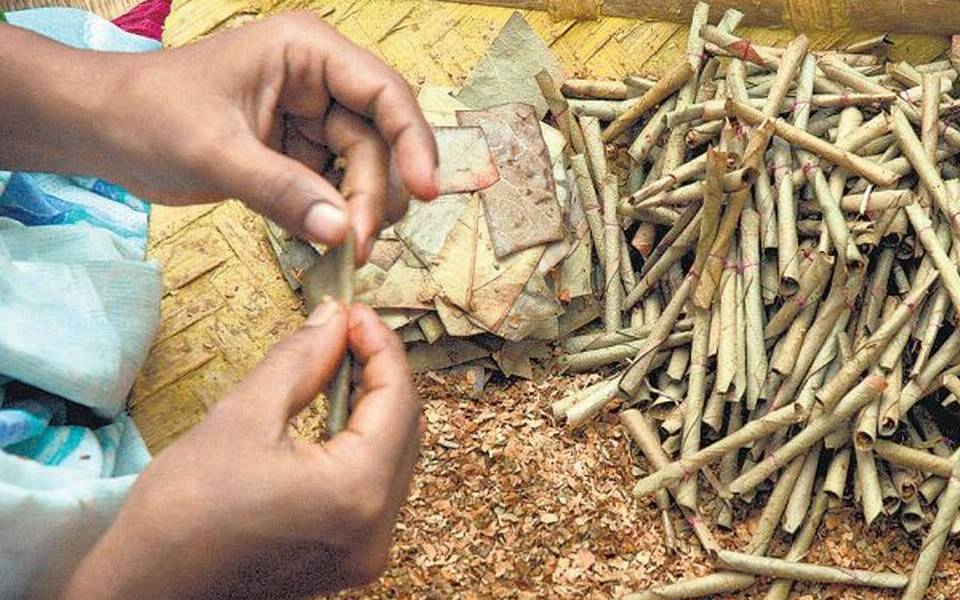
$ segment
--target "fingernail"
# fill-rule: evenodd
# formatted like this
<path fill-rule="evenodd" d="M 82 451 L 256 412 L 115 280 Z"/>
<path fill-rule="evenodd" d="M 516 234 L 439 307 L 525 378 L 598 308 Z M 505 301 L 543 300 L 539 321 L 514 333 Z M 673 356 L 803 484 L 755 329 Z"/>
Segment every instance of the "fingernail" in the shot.
<path fill-rule="evenodd" d="M 308 316 L 305 322 L 308 326 L 318 327 L 326 325 L 340 310 L 340 304 L 332 299 L 330 296 L 323 296 L 320 303 Z"/>
<path fill-rule="evenodd" d="M 309 208 L 304 218 L 303 227 L 306 233 L 316 241 L 323 243 L 338 242 L 342 239 L 344 231 L 348 224 L 344 211 L 325 201 L 317 201 Z"/>

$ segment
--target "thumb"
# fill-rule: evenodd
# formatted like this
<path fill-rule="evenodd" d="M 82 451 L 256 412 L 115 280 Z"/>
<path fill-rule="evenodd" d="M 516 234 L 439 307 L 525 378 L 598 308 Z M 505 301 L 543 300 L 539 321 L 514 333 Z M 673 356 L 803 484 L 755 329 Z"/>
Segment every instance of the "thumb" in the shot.
<path fill-rule="evenodd" d="M 346 350 L 348 315 L 340 303 L 328 299 L 314 309 L 300 328 L 273 346 L 264 358 L 223 402 L 235 402 L 234 407 L 251 418 L 246 422 L 263 422 L 272 430 L 279 426 L 281 431 L 285 430 L 287 422 L 307 406 L 322 391 L 333 376 Z"/>
<path fill-rule="evenodd" d="M 307 239 L 329 245 L 340 245 L 350 228 L 347 204 L 340 192 L 323 177 L 300 162 L 271 149 L 253 137 L 247 141 L 232 144 L 220 154 L 210 174 L 228 196 L 240 199 L 252 209 L 276 222 L 289 231 Z"/>

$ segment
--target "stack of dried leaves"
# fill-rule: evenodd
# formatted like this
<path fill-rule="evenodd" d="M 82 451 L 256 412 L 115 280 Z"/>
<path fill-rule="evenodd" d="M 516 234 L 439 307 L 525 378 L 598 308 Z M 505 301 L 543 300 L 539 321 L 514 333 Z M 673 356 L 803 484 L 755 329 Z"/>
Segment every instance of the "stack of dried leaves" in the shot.
<path fill-rule="evenodd" d="M 519 14 L 510 19 L 461 90 L 424 86 L 418 99 L 436 134 L 441 159 L 439 178 L 442 195 L 430 204 L 413 201 L 405 219 L 384 231 L 374 246 L 370 261 L 355 273 L 356 300 L 370 304 L 408 343 L 410 361 L 416 371 L 454 367 L 470 370 L 482 385 L 494 371 L 529 378 L 534 376 L 534 358 L 549 364 L 552 343 L 599 317 L 598 293 L 592 282 L 591 250 L 586 218 L 573 195 L 574 184 L 566 167 L 564 135 L 543 120 L 548 108 L 534 77 L 542 68 L 549 79 L 560 81 L 565 77 L 556 59 Z M 297 290 L 322 251 L 270 227 L 271 239 L 289 283 Z"/>
<path fill-rule="evenodd" d="M 949 533 L 960 531 L 960 453 L 945 433 L 955 427 L 960 409 L 960 335 L 953 328 L 960 309 L 960 173 L 953 158 L 960 149 L 960 131 L 950 123 L 959 105 L 950 94 L 958 77 L 958 57 L 921 66 L 885 61 L 890 40 L 882 36 L 842 51 L 811 52 L 803 35 L 783 49 L 759 46 L 733 34 L 743 15 L 734 9 L 710 26 L 707 5 L 699 2 L 693 15 L 685 60 L 656 81 L 634 76 L 613 82 L 564 79 L 553 57 L 518 15 L 510 20 L 462 91 L 424 88 L 419 102 L 439 135 L 444 195 L 430 204 L 414 203 L 406 218 L 380 236 L 370 262 L 354 275 L 357 298 L 373 305 L 409 344 L 411 362 L 418 371 L 459 366 L 477 391 L 493 371 L 532 377 L 535 359 L 569 372 L 599 371 L 608 375 L 552 403 L 553 416 L 575 429 L 612 409 L 654 470 L 635 484 L 633 495 L 655 497 L 665 549 L 683 545 L 677 528 L 689 529 L 713 563 L 714 573 L 638 592 L 634 598 L 681 598 L 747 590 L 765 576 L 774 578 L 766 597 L 787 598 L 795 581 L 902 589 L 905 598 L 922 598 Z M 911 573 L 804 562 L 828 511 L 842 511 L 848 479 L 867 528 L 884 512 L 912 533 L 929 527 Z M 299 286 L 321 252 L 271 229 L 275 248 L 292 286 Z M 716 530 L 734 529 L 745 508 L 762 497 L 764 509 L 738 552 L 722 548 Z M 781 528 L 790 538 L 785 548 L 774 535 Z"/>

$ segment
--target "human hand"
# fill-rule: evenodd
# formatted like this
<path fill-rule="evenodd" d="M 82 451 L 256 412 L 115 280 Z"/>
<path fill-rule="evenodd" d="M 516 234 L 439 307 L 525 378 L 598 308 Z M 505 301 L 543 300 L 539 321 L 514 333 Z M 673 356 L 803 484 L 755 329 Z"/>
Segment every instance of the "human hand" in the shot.
<path fill-rule="evenodd" d="M 105 53 L 74 50 L 13 27 L 0 26 L 0 46 L 8 49 L 11 59 L 0 66 L 0 108 L 5 114 L 6 149 L 0 149 L 0 165 L 9 168 L 95 175 L 113 181 L 154 202 L 178 204 L 209 202 L 233 196 L 297 234 L 322 243 L 340 244 L 350 226 L 354 228 L 359 263 L 367 258 L 374 238 L 385 221 L 397 221 L 406 211 L 407 193 L 424 200 L 437 196 L 435 140 L 406 81 L 371 53 L 354 44 L 313 13 L 301 12 L 281 15 L 230 30 L 182 48 L 142 54 Z M 333 154 L 344 158 L 346 167 L 340 191 L 322 176 Z M 388 188 L 388 171 L 395 167 L 393 193 Z"/>
<path fill-rule="evenodd" d="M 315 309 L 302 328 L 277 344 L 254 371 L 210 411 L 202 422 L 158 455 L 139 478 L 117 520 L 80 565 L 62 600 L 132 598 L 294 598 L 325 593 L 369 582 L 385 568 L 389 544 L 399 507 L 406 496 L 418 450 L 420 406 L 411 384 L 402 344 L 369 307 L 353 306 L 348 313 L 332 301 Z M 332 375 L 348 347 L 362 368 L 357 400 L 346 428 L 320 447 L 288 436 L 288 421 L 310 403 Z"/>

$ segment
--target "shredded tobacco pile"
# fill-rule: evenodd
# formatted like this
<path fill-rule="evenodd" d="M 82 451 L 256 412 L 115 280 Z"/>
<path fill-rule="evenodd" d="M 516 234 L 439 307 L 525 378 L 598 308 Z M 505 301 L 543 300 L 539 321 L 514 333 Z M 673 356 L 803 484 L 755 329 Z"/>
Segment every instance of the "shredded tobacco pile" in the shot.
<path fill-rule="evenodd" d="M 663 545 L 663 531 L 655 502 L 633 499 L 629 491 L 636 479 L 651 468 L 631 447 L 612 413 L 573 435 L 551 424 L 549 405 L 568 391 L 600 378 L 596 375 L 550 377 L 539 383 L 526 381 L 488 386 L 482 398 L 473 397 L 473 385 L 464 374 L 430 374 L 416 377 L 428 424 L 410 498 L 402 510 L 389 569 L 376 584 L 340 597 L 363 599 L 384 598 L 465 599 L 506 598 L 615 598 L 655 584 L 708 574 L 708 559 L 688 529 L 677 533 L 685 548 L 672 553 Z M 906 573 L 922 540 L 900 528 L 896 519 L 884 515 L 868 528 L 849 498 L 842 506 L 829 509 L 806 561 Z M 897 591 L 806 583 L 794 586 L 792 599 L 896 599 Z M 960 546 L 952 539 L 929 588 L 928 599 L 953 598 L 960 587 Z M 745 544 L 756 527 L 760 508 L 740 506 L 736 510 L 734 531 L 717 533 L 724 546 L 735 547 Z M 323 434 L 322 413 L 313 408 L 299 423 L 300 434 L 313 439 Z M 762 584 L 753 588 L 717 598 L 754 599 L 763 592 Z M 780 541 L 773 551 L 784 553 L 788 544 Z"/>

